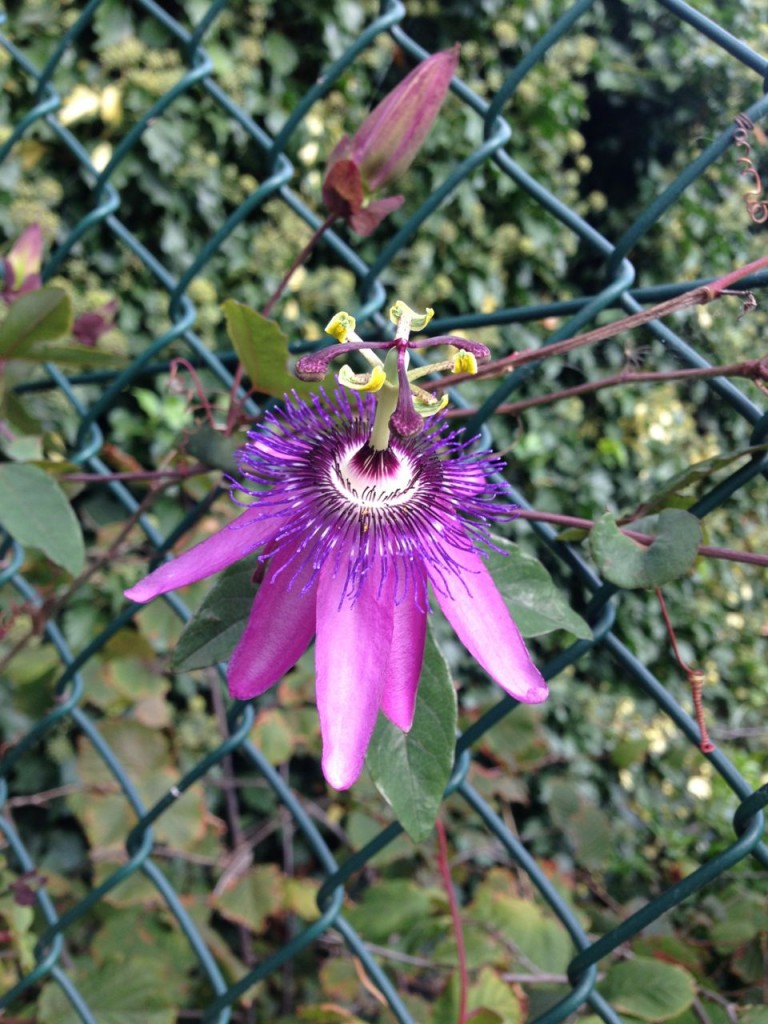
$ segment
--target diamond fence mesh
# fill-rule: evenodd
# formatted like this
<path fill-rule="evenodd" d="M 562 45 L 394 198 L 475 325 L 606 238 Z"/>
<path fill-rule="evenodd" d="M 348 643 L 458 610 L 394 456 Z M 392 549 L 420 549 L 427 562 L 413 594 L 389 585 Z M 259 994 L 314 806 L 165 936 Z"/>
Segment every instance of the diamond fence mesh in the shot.
<path fill-rule="evenodd" d="M 65 606 L 44 617 L 44 645 L 56 655 L 50 666 L 54 697 L 48 708 L 33 700 L 27 715 L 5 720 L 7 737 L 0 768 L 0 829 L 10 875 L 35 880 L 34 923 L 13 984 L 0 1000 L 9 1018 L 28 1020 L 39 997 L 40 1019 L 99 1021 L 106 976 L 93 961 L 94 982 L 68 949 L 74 935 L 99 926 L 104 905 L 117 908 L 139 879 L 152 890 L 144 912 L 174 932 L 184 970 L 198 980 L 178 1016 L 135 989 L 123 999 L 148 1020 L 198 1019 L 222 1022 L 249 1012 L 266 1021 L 256 984 L 317 968 L 333 937 L 342 939 L 359 965 L 360 986 L 376 991 L 379 1011 L 403 1024 L 417 1020 L 408 995 L 345 904 L 376 857 L 397 841 L 403 830 L 395 820 L 354 843 L 316 813 L 317 796 L 290 787 L 287 770 L 274 766 L 256 741 L 254 706 L 236 703 L 225 713 L 225 737 L 195 759 L 180 760 L 178 778 L 160 773 L 152 794 L 134 782 L 139 766 L 123 741 L 111 745 L 88 665 L 124 635 L 138 609 L 126 603 L 112 619 L 73 642 Z M 86 261 L 108 292 L 119 294 L 124 264 L 165 301 L 125 328 L 134 335 L 130 361 L 121 371 L 71 372 L 49 363 L 25 393 L 57 392 L 76 428 L 66 445 L 66 461 L 99 482 L 82 486 L 96 490 L 146 537 L 144 552 L 159 558 L 208 515 L 218 491 L 194 490 L 152 515 L 136 485 L 122 478 L 110 447 L 109 415 L 133 386 L 165 388 L 170 358 L 184 357 L 213 386 L 230 389 L 235 368 L 230 352 L 209 343 L 199 307 L 201 276 L 232 259 L 231 241 L 281 215 L 316 229 L 322 220 L 293 186 L 308 121 L 357 64 L 389 38 L 407 63 L 426 57 L 423 26 L 401 2 L 384 2 L 377 16 L 360 18 L 360 32 L 307 43 L 310 63 L 321 48 L 322 75 L 279 122 L 248 93 L 224 86 L 227 55 L 214 31 L 238 3 L 169 4 L 92 2 L 66 5 L 65 35 L 31 44 L 25 17 L 40 17 L 39 5 L 13 4 L 6 23 L 4 72 L 13 112 L 0 148 L 6 167 L 24 166 L 41 138 L 60 165 L 58 240 L 43 271 L 47 281 L 67 272 L 70 260 Z M 503 224 L 505 196 L 524 196 L 526 224 L 557 224 L 566 250 L 577 254 L 595 288 L 554 290 L 561 271 L 554 251 L 550 287 L 531 288 L 540 301 L 453 314 L 433 322 L 434 332 L 495 330 L 502 355 L 526 323 L 548 324 L 547 344 L 565 339 L 596 323 L 604 310 L 634 313 L 704 282 L 668 279 L 637 288 L 633 254 L 676 243 L 665 236 L 665 217 L 718 167 L 738 172 L 734 142 L 739 112 L 758 125 L 768 110 L 762 91 L 768 60 L 691 5 L 673 0 L 642 5 L 611 5 L 612 18 L 593 0 L 580 0 L 569 7 L 537 6 L 536 40 L 521 60 L 481 90 L 455 80 L 453 104 L 461 107 L 466 133 L 459 155 L 422 202 L 374 247 L 357 250 L 344 232 L 329 232 L 318 260 L 344 272 L 358 323 L 377 328 L 412 240 L 457 196 L 473 195 L 480 218 L 485 204 Z M 531 71 L 557 56 L 588 20 L 596 47 L 610 48 L 618 20 L 652 26 L 661 18 L 667 38 L 682 38 L 690 61 L 680 68 L 680 89 L 691 66 L 723 65 L 744 75 L 744 103 L 706 124 L 696 158 L 680 157 L 666 182 L 647 181 L 634 217 L 613 225 L 610 239 L 563 197 L 552 175 L 538 176 L 514 117 Z M 618 950 L 745 861 L 761 872 L 768 866 L 768 848 L 761 841 L 768 787 L 744 776 L 722 748 L 705 755 L 735 806 L 732 832 L 724 835 L 719 821 L 703 827 L 697 855 L 671 884 L 647 876 L 631 907 L 609 926 L 585 922 L 576 897 L 557 884 L 551 861 L 533 856 L 498 803 L 470 778 L 482 742 L 521 711 L 513 700 L 504 698 L 475 718 L 459 737 L 446 803 L 487 835 L 569 937 L 568 969 L 528 1018 L 546 1024 L 589 1013 L 610 1024 L 622 1020 L 623 1006 L 599 988 L 600 973 Z M 184 873 L 167 853 L 164 825 L 188 792 L 220 781 L 223 765 L 230 781 L 248 780 L 277 800 L 274 813 L 248 805 L 248 828 L 269 827 L 270 814 L 304 859 L 305 874 L 318 887 L 315 919 L 295 918 L 275 945 L 256 944 L 245 972 L 230 971 L 223 934 L 190 908 Z M 554 651 L 544 668 L 555 689 L 598 680 L 647 698 L 666 716 L 675 743 L 699 746 L 699 727 L 681 703 L 685 692 L 648 669 L 617 626 L 616 613 L 626 595 L 599 578 L 577 544 L 564 543 L 546 523 L 532 523 L 529 543 L 552 567 L 560 586 L 585 611 L 595 638 Z M 112 842 L 122 850 L 66 893 L 40 860 L 37 832 L 56 825 L 44 816 L 18 823 L 41 746 L 66 735 L 88 752 L 91 784 L 110 794 Z M 176 118 L 195 134 L 194 111 L 214 108 L 238 144 L 250 185 L 224 205 L 209 204 L 199 177 L 156 173 L 156 191 L 177 190 L 202 219 L 207 240 L 198 247 L 159 207 L 125 209 L 122 197 L 148 147 L 162 151 Z M 69 115 L 73 85 L 95 81 L 93 36 L 122 11 L 177 57 L 174 67 L 156 70 L 152 98 L 122 122 L 105 157 L 95 158 L 95 138 Z M 713 378 L 697 394 L 706 414 L 755 446 L 768 442 L 768 416 L 748 394 L 723 378 Z M 699 495 L 691 510 L 704 521 L 727 502 L 744 516 L 760 507 L 768 455 L 760 451 Z M 6 535 L 0 548 L 0 582 L 6 605 L 46 611 L 47 580 L 28 570 L 24 550 Z M 488 442 L 508 443 L 493 414 L 516 392 L 534 395 L 545 381 L 533 365 L 495 382 L 467 424 Z M 711 361 L 667 323 L 648 324 L 650 343 L 680 367 L 707 368 Z M 674 149 L 683 133 L 671 100 L 660 129 Z M 280 78 L 282 53 L 265 42 L 261 60 Z M 760 299 L 768 274 L 756 273 L 742 283 Z M 183 600 L 171 595 L 166 606 L 182 622 L 190 615 Z M 201 131 L 196 159 L 205 161 L 215 145 Z M 437 23 L 452 19 L 461 4 L 430 12 Z M 754 245 L 761 237 L 743 210 L 745 239 Z M 290 22 L 302 5 L 274 5 Z M 646 500 L 649 486 L 638 479 L 636 501 Z M 14 172 L 6 171 L 2 187 L 13 192 Z M 428 286 L 440 267 L 420 270 Z M 511 489 L 510 497 L 526 509 L 526 496 Z M 505 5 L 482 5 L 502 17 Z M 136 916 L 125 916 L 127 930 L 138 926 Z M 521 944 L 523 963 L 536 957 Z M 86 821 L 88 800 L 76 812 Z"/>

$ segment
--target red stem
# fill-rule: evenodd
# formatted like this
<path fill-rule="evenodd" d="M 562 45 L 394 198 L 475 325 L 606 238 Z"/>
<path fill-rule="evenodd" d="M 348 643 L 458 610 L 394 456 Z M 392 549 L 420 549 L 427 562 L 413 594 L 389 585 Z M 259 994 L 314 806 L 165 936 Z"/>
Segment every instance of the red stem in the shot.
<path fill-rule="evenodd" d="M 476 375 L 458 374 L 452 380 L 453 385 L 466 379 L 491 376 L 502 372 L 506 373 L 519 366 L 568 352 L 576 348 L 613 337 L 618 334 L 693 306 L 707 304 L 728 291 L 733 284 L 749 274 L 768 267 L 768 255 L 732 271 L 708 285 L 698 287 L 648 309 L 574 337 L 535 349 L 529 349 L 512 353 L 500 359 L 487 363 L 480 367 Z"/>
<path fill-rule="evenodd" d="M 467 1016 L 468 984 L 468 976 L 465 946 L 460 912 L 451 875 L 448 857 L 448 850 L 446 832 L 442 821 L 439 817 L 435 823 L 439 843 L 438 864 L 448 898 L 457 950 L 457 955 L 459 974 L 459 1012 L 456 1024 L 466 1024 Z"/>
<path fill-rule="evenodd" d="M 306 260 L 313 250 L 317 243 L 336 218 L 336 214 L 329 214 L 327 218 L 320 224 L 288 270 L 279 284 L 276 290 L 262 309 L 262 315 L 268 317 L 274 306 L 281 296 L 294 273 Z"/>
<path fill-rule="evenodd" d="M 595 524 L 593 520 L 554 513 L 548 513 L 535 510 L 520 509 L 517 514 L 519 518 L 532 521 L 540 521 L 562 526 L 588 530 L 594 529 Z M 768 567 L 768 556 L 749 552 L 743 552 L 721 547 L 702 545 L 698 547 L 698 555 L 765 567 Z M 648 545 L 652 544 L 656 538 L 650 535 L 629 529 L 621 528 L 622 533 L 641 544 Z"/>
<path fill-rule="evenodd" d="M 711 741 L 706 724 L 704 708 L 702 698 L 702 689 L 704 681 L 704 673 L 700 670 L 694 669 L 685 662 L 679 651 L 676 635 L 661 590 L 657 588 L 656 593 L 673 650 L 675 658 L 687 678 L 690 688 L 696 721 L 700 731 L 700 740 L 699 745 L 702 752 L 706 754 L 711 753 L 715 750 L 715 744 Z"/>
<path fill-rule="evenodd" d="M 62 474 L 60 479 L 67 482 L 80 483 L 97 483 L 115 481 L 133 482 L 184 479 L 193 476 L 213 472 L 212 468 L 201 463 L 188 467 L 182 467 L 178 469 L 166 469 L 116 472 L 107 474 L 101 473 L 70 473 Z"/>
<path fill-rule="evenodd" d="M 308 242 L 300 252 L 281 280 L 276 289 L 261 310 L 263 316 L 268 317 L 287 286 L 291 278 L 298 268 L 303 265 L 321 238 L 336 219 L 336 215 L 330 213 L 313 233 Z M 225 431 L 228 436 L 234 429 L 243 404 L 237 400 L 237 393 L 240 387 L 244 372 L 242 364 L 238 362 L 230 392 L 230 400 Z"/>
<path fill-rule="evenodd" d="M 513 416 L 529 408 L 540 406 L 572 397 L 577 397 L 616 385 L 646 383 L 652 382 L 656 383 L 683 379 L 705 379 L 718 376 L 738 376 L 753 380 L 761 387 L 768 378 L 768 357 L 713 367 L 684 369 L 667 371 L 626 371 L 595 381 L 590 381 L 551 393 L 531 397 L 512 403 L 501 404 L 496 408 L 495 413 Z M 445 415 L 451 418 L 462 418 L 472 416 L 478 411 L 474 408 L 459 409 L 449 409 Z"/>

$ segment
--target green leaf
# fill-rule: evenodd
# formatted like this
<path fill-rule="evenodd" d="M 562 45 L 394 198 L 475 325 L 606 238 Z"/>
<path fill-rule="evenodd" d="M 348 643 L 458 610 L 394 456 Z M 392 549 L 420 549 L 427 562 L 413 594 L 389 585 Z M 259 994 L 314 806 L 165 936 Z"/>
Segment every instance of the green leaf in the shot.
<path fill-rule="evenodd" d="M 531 638 L 562 629 L 581 639 L 592 639 L 592 632 L 587 623 L 571 608 L 543 565 L 536 559 L 520 550 L 518 546 L 494 535 L 492 541 L 503 553 L 491 552 L 486 563 L 489 571 L 504 599 L 514 620 L 524 637 Z"/>
<path fill-rule="evenodd" d="M 50 362 L 67 366 L 117 369 L 127 364 L 127 359 L 119 354 L 79 344 L 55 343 L 36 345 L 33 350 L 24 353 L 23 358 L 28 361 L 37 362 Z"/>
<path fill-rule="evenodd" d="M 244 629 L 255 594 L 253 578 L 258 562 L 258 557 L 253 555 L 232 565 L 222 573 L 200 607 L 187 624 L 171 657 L 174 669 L 184 671 L 207 667 L 229 658 Z"/>
<path fill-rule="evenodd" d="M 288 339 L 275 321 L 268 319 L 256 311 L 229 298 L 222 306 L 226 321 L 228 335 L 253 387 L 257 392 L 279 398 L 294 389 L 301 398 L 317 392 L 317 386 L 299 380 L 288 370 Z"/>
<path fill-rule="evenodd" d="M 179 986 L 172 982 L 170 972 L 164 972 L 161 960 L 145 957 L 135 957 L 120 961 L 110 960 L 100 965 L 91 958 L 78 963 L 75 978 L 77 990 L 98 1024 L 173 1024 L 177 1017 Z M 82 1018 L 59 985 L 48 981 L 42 990 L 38 1005 L 38 1019 L 41 1024 L 81 1024 Z"/>
<path fill-rule="evenodd" d="M 215 891 L 208 899 L 209 906 L 217 911 L 228 920 L 240 925 L 257 934 L 264 930 L 268 918 L 279 914 L 282 909 L 282 877 L 276 865 L 272 864 L 264 864 L 253 867 L 230 884 L 223 887 L 222 891 Z"/>
<path fill-rule="evenodd" d="M 366 761 L 375 785 L 392 808 L 403 827 L 414 842 L 421 842 L 431 834 L 453 765 L 457 716 L 456 695 L 447 664 L 428 630 L 413 725 L 409 733 L 405 733 L 380 715 L 368 751 Z"/>
<path fill-rule="evenodd" d="M 14 301 L 0 327 L 0 358 L 7 360 L 27 356 L 30 348 L 40 342 L 53 340 L 70 333 L 72 325 L 72 310 L 70 298 L 61 288 L 47 287 L 23 295 Z"/>
<path fill-rule="evenodd" d="M 85 560 L 85 550 L 81 527 L 64 492 L 54 480 L 38 467 L 24 464 L 0 463 L 0 522 L 12 537 L 21 544 L 39 549 L 52 561 L 75 576 L 82 571 Z"/>
<path fill-rule="evenodd" d="M 702 535 L 699 520 L 689 513 L 679 509 L 665 509 L 660 513 L 654 530 L 655 538 L 651 546 L 645 546 L 623 534 L 611 514 L 604 515 L 595 525 L 590 538 L 592 553 L 598 568 L 606 580 L 628 589 L 656 588 L 685 574 L 694 564 Z"/>
<path fill-rule="evenodd" d="M 611 1004 L 615 1010 L 651 1023 L 665 1021 L 680 1015 L 692 1005 L 696 990 L 695 978 L 684 968 L 651 958 L 635 957 L 634 959 L 616 964 L 609 969 L 600 992 Z"/>
<path fill-rule="evenodd" d="M 746 1010 L 743 1016 L 740 1017 L 740 1024 L 768 1024 L 768 1007 L 752 1006 Z"/>
<path fill-rule="evenodd" d="M 479 973 L 477 980 L 469 986 L 467 1003 L 468 1015 L 467 1020 L 471 1020 L 473 1024 L 523 1024 L 523 1008 L 513 987 L 503 980 L 502 976 L 490 967 L 485 967 Z M 449 984 L 435 1004 L 430 1024 L 454 1024 L 459 1017 L 459 992 L 458 975 L 454 973 Z"/>
<path fill-rule="evenodd" d="M 573 954 L 573 944 L 567 932 L 561 923 L 548 915 L 534 902 L 513 896 L 496 888 L 506 877 L 499 870 L 482 883 L 471 905 L 471 917 L 492 933 L 501 935 L 514 946 L 519 947 L 529 961 L 542 971 L 548 973 L 564 973 Z"/>
<path fill-rule="evenodd" d="M 419 922 L 427 918 L 434 903 L 442 895 L 438 889 L 431 889 L 412 879 L 380 879 L 377 885 L 366 890 L 359 904 L 350 908 L 347 912 L 350 923 L 361 932 L 367 941 L 385 943 L 395 934 L 408 935 Z"/>
<path fill-rule="evenodd" d="M 639 514 L 646 515 L 659 510 L 667 505 L 673 496 L 697 483 L 709 480 L 715 472 L 743 458 L 756 455 L 768 450 L 768 443 L 743 448 L 730 452 L 724 452 L 705 460 L 693 464 L 671 478 L 645 502 L 638 509 Z"/>

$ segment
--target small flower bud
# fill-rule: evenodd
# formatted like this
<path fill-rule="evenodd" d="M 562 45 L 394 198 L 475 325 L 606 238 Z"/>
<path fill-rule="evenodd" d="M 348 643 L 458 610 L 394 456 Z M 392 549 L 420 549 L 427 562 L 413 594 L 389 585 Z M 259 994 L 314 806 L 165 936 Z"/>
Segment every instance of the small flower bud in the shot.
<path fill-rule="evenodd" d="M 413 69 L 406 78 L 379 103 L 352 138 L 345 135 L 331 154 L 322 187 L 323 201 L 330 214 L 346 219 L 354 231 L 364 237 L 370 235 L 384 218 L 404 203 L 401 195 L 370 199 L 376 192 L 390 184 L 407 170 L 427 136 L 446 96 L 458 62 L 459 44 L 451 49 L 436 53 Z"/>
<path fill-rule="evenodd" d="M 42 228 L 36 223 L 26 228 L 14 243 L 6 258 L 1 260 L 2 277 L 0 297 L 8 302 L 27 292 L 39 289 L 42 285 L 41 273 L 43 244 Z"/>
<path fill-rule="evenodd" d="M 115 320 L 118 304 L 115 299 L 95 310 L 81 314 L 75 319 L 72 330 L 73 335 L 78 342 L 87 347 L 95 347 L 101 337 L 115 326 Z"/>
<path fill-rule="evenodd" d="M 459 46 L 455 45 L 452 49 L 436 53 L 413 69 L 400 84 L 385 97 L 364 122 L 352 140 L 352 148 L 360 168 L 362 183 L 369 193 L 384 187 L 402 175 L 411 164 L 430 131 L 445 98 L 458 63 Z"/>

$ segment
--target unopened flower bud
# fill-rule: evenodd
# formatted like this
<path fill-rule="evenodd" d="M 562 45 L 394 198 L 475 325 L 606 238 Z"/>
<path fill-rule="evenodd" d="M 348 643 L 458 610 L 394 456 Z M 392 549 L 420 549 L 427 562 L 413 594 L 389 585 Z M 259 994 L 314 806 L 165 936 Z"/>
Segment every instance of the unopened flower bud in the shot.
<path fill-rule="evenodd" d="M 413 69 L 374 109 L 353 137 L 344 136 L 331 155 L 323 184 L 323 200 L 329 212 L 348 221 L 354 231 L 364 237 L 371 234 L 382 220 L 404 202 L 402 195 L 373 199 L 369 198 L 402 175 L 413 161 L 431 128 L 448 91 L 451 79 L 457 67 L 459 48 L 458 44 L 451 49 L 436 53 Z"/>
<path fill-rule="evenodd" d="M 2 275 L 0 297 L 9 302 L 27 292 L 39 289 L 42 285 L 41 273 L 43 244 L 42 228 L 36 223 L 26 228 L 14 243 L 5 259 L 0 260 Z"/>

